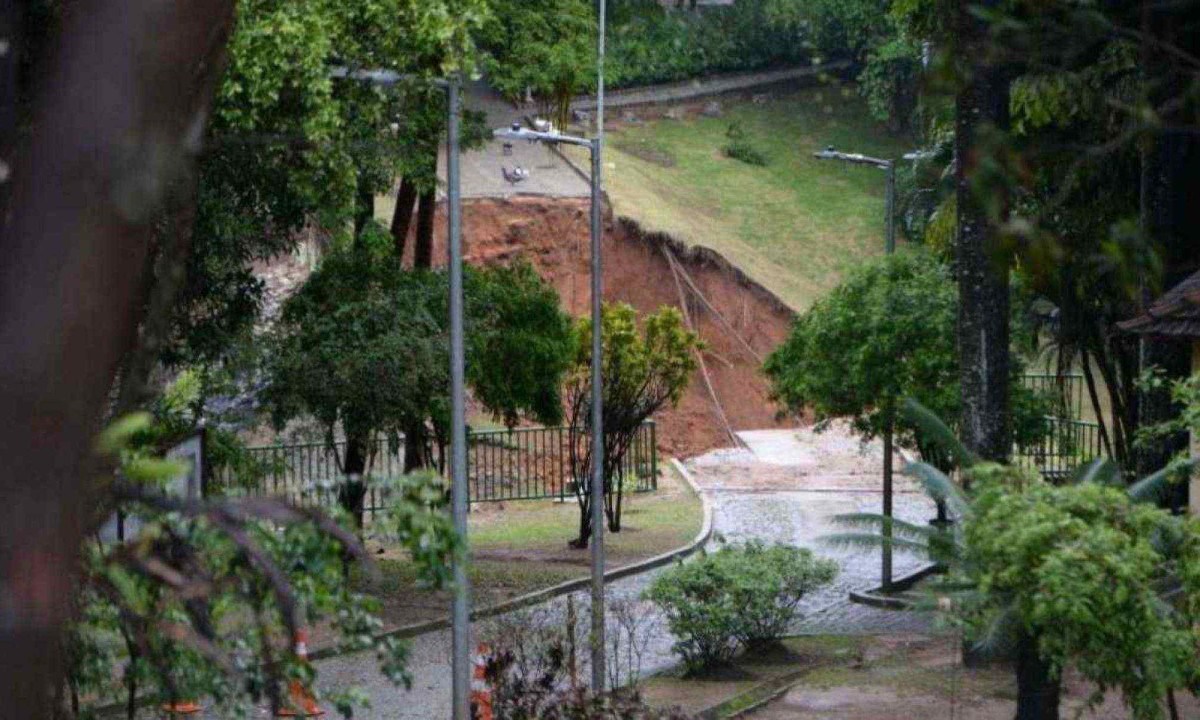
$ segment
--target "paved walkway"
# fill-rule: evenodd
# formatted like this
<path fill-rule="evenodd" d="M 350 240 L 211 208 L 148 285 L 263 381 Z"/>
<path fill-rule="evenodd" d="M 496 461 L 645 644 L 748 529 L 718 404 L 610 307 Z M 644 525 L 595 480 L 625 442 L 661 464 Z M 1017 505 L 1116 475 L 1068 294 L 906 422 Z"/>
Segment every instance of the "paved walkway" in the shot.
<path fill-rule="evenodd" d="M 461 159 L 463 198 L 506 198 L 521 195 L 574 198 L 579 197 L 590 197 L 590 184 L 569 165 L 545 145 L 525 142 L 511 143 L 511 155 L 505 155 L 504 141 L 493 140 L 480 150 L 465 153 Z M 486 112 L 488 126 L 493 129 L 511 126 L 512 122 L 523 119 L 527 111 L 514 107 L 480 80 L 466 87 L 464 104 L 467 109 Z M 517 166 L 523 167 L 530 174 L 526 180 L 513 184 L 503 179 L 502 168 L 512 169 Z M 439 177 L 444 181 L 446 176 L 444 147 L 439 159 Z"/>
<path fill-rule="evenodd" d="M 879 585 L 878 552 L 832 548 L 819 542 L 819 538 L 834 530 L 829 518 L 838 513 L 879 511 L 878 474 L 882 456 L 877 444 L 864 447 L 842 427 L 821 435 L 806 431 L 768 431 L 742 434 L 751 450 L 716 451 L 686 463 L 700 487 L 713 499 L 717 540 L 737 541 L 755 538 L 804 546 L 839 562 L 842 571 L 835 583 L 805 599 L 801 607 L 802 617 L 794 629 L 797 633 L 847 634 L 917 632 L 928 630 L 930 621 L 927 615 L 877 610 L 848 602 L 849 589 L 866 589 Z M 410 665 L 415 680 L 411 692 L 395 688 L 377 673 L 374 658 L 366 653 L 319 661 L 319 684 L 325 688 L 359 686 L 371 697 L 372 707 L 355 717 L 385 720 L 449 717 L 450 639 L 448 630 L 417 637 L 411 643 Z M 655 607 L 638 599 L 657 571 L 611 583 L 608 588 L 609 602 L 621 600 L 637 603 L 650 638 L 643 662 L 642 673 L 658 672 L 676 664 L 670 649 L 672 639 Z M 903 482 L 895 504 L 897 518 L 922 523 L 934 515 L 933 503 Z M 538 622 L 562 623 L 567 599 L 558 598 L 534 610 Z M 904 556 L 896 556 L 897 575 L 916 569 L 921 563 Z M 588 602 L 586 593 L 575 594 L 581 625 L 586 623 Z M 488 630 L 481 622 L 476 634 L 486 634 Z M 610 616 L 610 634 L 617 632 Z"/>
<path fill-rule="evenodd" d="M 605 105 L 606 110 L 650 104 L 685 102 L 712 96 L 803 79 L 815 79 L 824 74 L 838 72 L 850 66 L 844 60 L 821 65 L 721 75 L 667 84 L 606 92 Z M 597 103 L 594 96 L 581 96 L 572 102 L 572 109 L 587 112 L 594 111 Z"/>

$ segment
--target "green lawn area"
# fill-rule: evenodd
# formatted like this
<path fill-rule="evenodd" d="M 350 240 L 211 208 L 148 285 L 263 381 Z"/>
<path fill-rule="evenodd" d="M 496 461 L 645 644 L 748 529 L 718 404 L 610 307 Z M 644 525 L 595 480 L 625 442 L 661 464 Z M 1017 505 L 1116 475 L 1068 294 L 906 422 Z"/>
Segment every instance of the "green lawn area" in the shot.
<path fill-rule="evenodd" d="M 873 120 L 853 87 L 808 89 L 777 97 L 761 105 L 727 103 L 724 118 L 665 119 L 624 125 L 609 136 L 606 187 L 617 214 L 633 218 L 648 230 L 666 232 L 685 242 L 716 249 L 798 311 L 837 283 L 840 270 L 849 261 L 883 251 L 885 182 L 883 170 L 818 160 L 811 153 L 830 145 L 844 151 L 897 159 L 912 148 L 908 141 L 891 136 Z M 739 122 L 749 141 L 770 159 L 768 167 L 755 167 L 722 155 L 728 126 Z"/>
<path fill-rule="evenodd" d="M 577 503 L 541 500 L 477 505 L 472 508 L 469 531 L 473 605 L 480 607 L 589 574 L 590 552 L 568 548 L 567 543 L 577 533 L 579 514 Z M 702 520 L 701 502 L 669 466 L 662 472 L 657 492 L 627 496 L 622 532 L 606 534 L 608 568 L 616 568 L 687 545 L 698 534 Z M 384 620 L 389 628 L 446 616 L 451 598 L 447 592 L 416 589 L 414 568 L 408 558 L 391 549 L 368 546 L 373 553 L 382 548 L 383 554 L 377 555 L 378 578 L 371 580 L 356 572 L 355 582 L 359 589 L 381 600 Z"/>

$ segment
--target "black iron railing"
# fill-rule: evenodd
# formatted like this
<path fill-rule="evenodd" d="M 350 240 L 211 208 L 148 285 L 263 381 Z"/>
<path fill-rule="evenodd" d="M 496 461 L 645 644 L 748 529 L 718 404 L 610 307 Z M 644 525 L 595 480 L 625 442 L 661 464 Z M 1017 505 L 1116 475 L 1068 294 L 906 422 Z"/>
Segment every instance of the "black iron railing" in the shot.
<path fill-rule="evenodd" d="M 566 427 L 535 427 L 468 432 L 467 458 L 469 497 L 471 503 L 542 499 L 568 499 L 574 496 L 574 481 L 570 457 L 570 429 Z M 332 507 L 337 501 L 337 486 L 342 482 L 341 463 L 345 456 L 345 442 L 284 444 L 248 448 L 254 465 L 259 467 L 258 478 L 247 484 L 228 470 L 219 472 L 218 486 L 252 494 L 282 497 L 300 506 Z M 656 423 L 649 421 L 638 430 L 617 474 L 627 491 L 646 492 L 657 489 Z M 397 443 L 381 438 L 368 447 L 368 493 L 364 506 L 369 515 L 386 507 L 385 482 L 403 475 L 404 459 L 403 437 Z"/>
<path fill-rule="evenodd" d="M 1060 375 L 1053 373 L 1027 373 L 1022 376 L 1022 385 L 1027 388 L 1050 398 L 1054 404 L 1054 416 L 1066 419 L 1082 420 L 1085 394 L 1085 385 L 1083 375 L 1078 373 L 1071 373 Z"/>
<path fill-rule="evenodd" d="M 1064 480 L 1080 466 L 1105 454 L 1097 423 L 1087 421 L 1050 417 L 1046 417 L 1047 432 L 1040 442 L 1030 446 L 1016 449 L 1014 458 L 1017 464 L 1036 469 L 1045 477 L 1052 481 Z"/>

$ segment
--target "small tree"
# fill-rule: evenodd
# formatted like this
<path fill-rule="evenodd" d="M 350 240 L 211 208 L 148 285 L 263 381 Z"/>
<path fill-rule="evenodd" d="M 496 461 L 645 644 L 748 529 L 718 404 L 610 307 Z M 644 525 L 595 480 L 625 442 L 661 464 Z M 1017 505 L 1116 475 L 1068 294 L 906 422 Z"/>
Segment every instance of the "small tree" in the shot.
<path fill-rule="evenodd" d="M 611 532 L 620 532 L 623 495 L 624 491 L 619 476 L 628 450 L 641 425 L 663 406 L 678 404 L 696 366 L 695 351 L 702 346 L 698 336 L 685 327 L 679 310 L 666 306 L 645 319 L 643 329 L 639 331 L 635 309 L 625 303 L 604 305 L 602 317 L 602 343 L 603 431 L 604 451 L 603 474 L 606 515 Z M 570 460 L 580 512 L 579 536 L 570 544 L 578 549 L 587 547 L 591 533 L 591 484 L 592 480 L 591 411 L 592 324 L 589 317 L 577 322 L 574 337 L 574 363 L 567 380 L 565 398 L 568 407 Z"/>
<path fill-rule="evenodd" d="M 909 416 L 957 458 L 973 481 L 971 492 L 962 491 L 948 476 L 929 464 L 914 463 L 906 470 L 936 501 L 945 502 L 963 523 L 949 531 L 897 522 L 877 515 L 849 515 L 836 518 L 841 524 L 871 531 L 833 536 L 828 541 L 853 545 L 893 545 L 948 566 L 949 581 L 931 588 L 940 606 L 967 624 L 978 650 L 1004 650 L 1014 657 L 1018 685 L 1017 716 L 1018 720 L 1058 720 L 1061 672 L 1071 665 L 1103 690 L 1120 689 L 1135 719 L 1161 718 L 1164 696 L 1173 709 L 1173 688 L 1196 687 L 1200 612 L 1200 531 L 1195 522 L 1153 507 L 1151 502 L 1188 467 L 1163 470 L 1126 488 L 1116 464 L 1101 459 L 1081 467 L 1068 485 L 1057 487 L 1025 470 L 981 462 L 933 415 L 918 405 L 909 405 Z"/>
<path fill-rule="evenodd" d="M 854 429 L 865 438 L 883 438 L 885 493 L 892 483 L 892 451 L 895 440 L 919 447 L 924 457 L 932 459 L 937 450 L 924 443 L 898 415 L 898 398 L 913 397 L 941 417 L 957 420 L 961 408 L 960 375 L 955 336 L 959 296 L 945 266 L 929 253 L 913 249 L 870 261 L 850 271 L 845 281 L 796 320 L 788 340 L 769 357 L 765 366 L 775 397 L 793 411 L 811 410 L 820 425 L 840 417 L 850 418 Z M 1020 446 L 1033 443 L 1043 435 L 1047 408 L 1031 392 L 1013 382 L 1014 439 Z M 1024 368 L 1014 361 L 1014 375 Z"/>

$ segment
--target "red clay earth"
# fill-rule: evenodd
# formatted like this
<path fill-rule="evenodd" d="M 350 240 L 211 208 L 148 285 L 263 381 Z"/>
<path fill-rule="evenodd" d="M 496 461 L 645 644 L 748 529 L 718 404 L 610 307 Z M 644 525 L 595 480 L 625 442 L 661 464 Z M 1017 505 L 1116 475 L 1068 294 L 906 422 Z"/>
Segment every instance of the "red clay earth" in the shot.
<path fill-rule="evenodd" d="M 687 311 L 705 341 L 704 361 L 713 389 L 730 427 L 737 430 L 795 426 L 794 420 L 777 418 L 777 407 L 769 398 L 768 385 L 760 370 L 761 359 L 785 339 L 792 319 L 792 311 L 718 255 L 703 248 L 685 248 L 667 237 L 642 233 L 634 223 L 606 214 L 603 252 L 605 300 L 627 302 L 645 315 L 665 305 L 680 307 L 680 285 L 687 300 Z M 465 257 L 476 264 L 507 263 L 524 257 L 558 290 L 565 308 L 576 317 L 589 311 L 590 295 L 588 200 L 520 197 L 508 200 L 485 199 L 465 201 L 463 211 Z M 678 407 L 658 414 L 660 448 L 682 458 L 733 444 L 701 373 L 697 373 Z M 678 287 L 665 251 L 672 251 L 682 269 L 724 321 L 698 299 L 681 274 Z M 434 256 L 440 263 L 446 258 L 444 208 L 439 210 Z"/>

